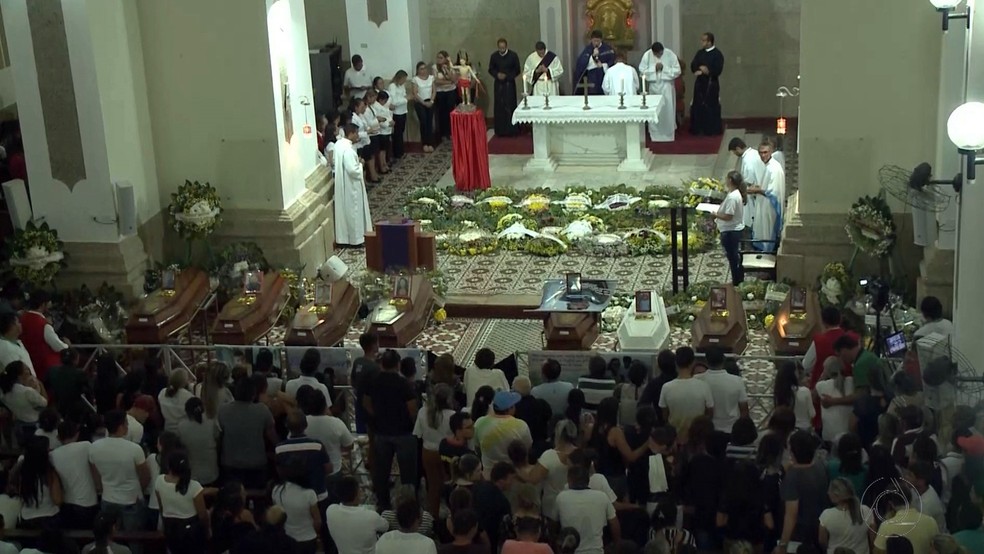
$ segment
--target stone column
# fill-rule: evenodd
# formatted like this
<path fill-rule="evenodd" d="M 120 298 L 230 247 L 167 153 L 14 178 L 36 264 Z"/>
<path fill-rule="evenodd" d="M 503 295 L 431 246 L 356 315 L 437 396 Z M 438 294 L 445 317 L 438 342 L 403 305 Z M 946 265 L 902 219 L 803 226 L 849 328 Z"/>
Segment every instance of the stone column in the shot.
<path fill-rule="evenodd" d="M 554 52 L 559 56 L 566 73 L 560 78 L 560 88 L 561 94 L 570 94 L 572 91 L 569 84 L 573 78 L 573 73 L 577 55 L 581 47 L 580 42 L 572 37 L 571 9 L 570 2 L 563 0 L 539 0 L 540 26 L 541 39 L 546 45 L 549 50 Z M 521 62 L 525 60 L 525 57 L 521 57 Z"/>
<path fill-rule="evenodd" d="M 306 273 L 312 273 L 333 250 L 333 192 L 328 169 L 320 163 L 315 132 L 304 134 L 305 124 L 315 128 L 304 4 L 303 0 L 168 0 L 167 2 L 136 2 L 142 36 L 154 143 L 162 207 L 170 203 L 170 194 L 186 180 L 208 181 L 217 188 L 224 206 L 223 222 L 210 242 L 215 250 L 232 241 L 254 241 L 262 247 L 271 264 L 304 265 Z M 176 236 L 168 236 L 171 255 L 179 255 L 185 249 Z"/>
<path fill-rule="evenodd" d="M 158 249 L 161 234 L 160 203 L 149 129 L 144 70 L 134 3 L 121 0 L 82 2 L 55 0 L 2 0 L 2 7 L 27 162 L 33 217 L 56 228 L 70 258 L 58 281 L 63 287 L 98 286 L 104 281 L 131 295 L 140 289 L 148 252 Z M 138 235 L 122 236 L 118 223 L 122 209 L 117 203 L 115 183 L 126 182 L 133 186 L 140 236 L 149 242 L 146 250 Z"/>
<path fill-rule="evenodd" d="M 665 47 L 680 55 L 684 55 L 681 51 L 682 42 L 681 35 L 681 0 L 652 0 L 653 8 L 651 12 L 653 33 L 653 41 L 660 41 Z"/>
<path fill-rule="evenodd" d="M 872 0 L 864 3 L 847 0 L 802 3 L 801 20 L 800 172 L 798 194 L 790 198 L 779 257 L 780 278 L 790 278 L 802 284 L 813 283 L 826 262 L 850 259 L 853 249 L 844 230 L 844 215 L 859 196 L 879 194 L 878 169 L 889 164 L 910 168 L 921 161 L 932 159 L 935 152 L 939 88 L 936 77 L 940 61 L 942 38 L 939 18 L 925 0 Z M 897 268 L 914 277 L 922 253 L 913 246 L 910 215 L 895 217 L 899 230 L 896 260 Z M 863 255 L 855 271 L 860 274 L 878 271 Z M 898 214 L 904 214 L 901 204 L 888 200 Z M 837 40 L 832 40 L 829 29 L 839 29 Z M 878 48 L 870 47 L 870 37 L 877 37 Z M 904 96 L 892 91 L 905 90 Z"/>

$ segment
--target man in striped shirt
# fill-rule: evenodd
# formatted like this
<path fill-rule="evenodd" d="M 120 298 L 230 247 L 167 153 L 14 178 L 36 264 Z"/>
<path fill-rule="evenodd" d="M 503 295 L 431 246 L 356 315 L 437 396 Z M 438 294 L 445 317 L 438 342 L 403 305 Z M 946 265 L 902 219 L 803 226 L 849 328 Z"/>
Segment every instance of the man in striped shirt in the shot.
<path fill-rule="evenodd" d="M 604 358 L 600 356 L 595 356 L 590 359 L 588 369 L 589 371 L 588 376 L 578 378 L 578 388 L 583 391 L 587 408 L 594 410 L 603 399 L 613 396 L 617 384 L 616 380 L 608 375 L 608 365 Z"/>

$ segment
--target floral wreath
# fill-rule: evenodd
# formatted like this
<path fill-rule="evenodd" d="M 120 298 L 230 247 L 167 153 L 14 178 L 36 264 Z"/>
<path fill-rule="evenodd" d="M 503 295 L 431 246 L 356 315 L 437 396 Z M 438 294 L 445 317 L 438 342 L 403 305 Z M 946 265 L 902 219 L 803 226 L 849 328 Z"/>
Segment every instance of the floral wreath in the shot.
<path fill-rule="evenodd" d="M 220 223 L 222 210 L 220 198 L 215 188 L 208 183 L 185 181 L 171 197 L 172 201 L 168 208 L 169 213 L 173 222 L 173 227 L 185 240 L 203 239 L 209 236 Z"/>
<path fill-rule="evenodd" d="M 848 213 L 848 221 L 845 228 L 853 246 L 872 257 L 881 258 L 888 256 L 891 252 L 896 240 L 896 228 L 890 208 L 883 198 L 879 197 L 864 196 L 854 203 Z"/>
<path fill-rule="evenodd" d="M 846 265 L 842 262 L 830 262 L 825 265 L 818 279 L 819 296 L 822 305 L 841 307 L 852 297 L 855 289 L 853 277 Z"/>
<path fill-rule="evenodd" d="M 669 245 L 666 236 L 657 231 L 645 229 L 639 229 L 627 233 L 624 238 L 631 256 L 658 255 L 668 252 Z"/>
<path fill-rule="evenodd" d="M 63 242 L 59 240 L 57 232 L 49 227 L 46 222 L 38 226 L 33 221 L 29 221 L 24 229 L 15 231 L 8 246 L 9 252 L 9 263 L 15 276 L 25 282 L 34 285 L 41 285 L 50 283 L 58 272 L 65 264 L 65 255 L 63 251 Z"/>
<path fill-rule="evenodd" d="M 442 247 L 447 251 L 452 254 L 463 256 L 472 256 L 493 253 L 498 247 L 498 240 L 494 235 L 483 230 L 466 226 L 466 230 L 452 237 L 442 243 Z"/>
<path fill-rule="evenodd" d="M 557 256 L 564 253 L 568 250 L 568 245 L 558 238 L 550 235 L 542 235 L 539 237 L 526 241 L 524 248 L 525 252 L 532 255 L 544 257 L 550 257 Z"/>
<path fill-rule="evenodd" d="M 726 193 L 724 185 L 716 179 L 708 178 L 703 178 L 699 178 L 686 184 L 688 191 L 687 195 L 683 198 L 683 203 L 689 207 L 694 208 L 699 204 L 714 199 L 722 199 Z"/>

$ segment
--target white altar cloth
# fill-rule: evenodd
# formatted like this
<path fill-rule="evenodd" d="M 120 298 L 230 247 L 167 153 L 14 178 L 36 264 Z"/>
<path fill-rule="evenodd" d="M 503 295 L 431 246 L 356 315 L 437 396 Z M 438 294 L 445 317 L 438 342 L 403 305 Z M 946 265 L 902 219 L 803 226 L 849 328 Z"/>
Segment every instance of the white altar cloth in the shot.
<path fill-rule="evenodd" d="M 659 106 L 663 100 L 660 96 L 646 95 L 647 108 L 642 109 L 642 95 L 624 96 L 624 109 L 619 109 L 619 96 L 589 96 L 589 110 L 584 110 L 584 96 L 550 96 L 548 109 L 544 109 L 545 99 L 538 96 L 528 98 L 529 109 L 524 109 L 522 103 L 514 112 L 512 120 L 514 124 L 533 124 L 534 151 L 533 156 L 523 169 L 528 172 L 556 170 L 558 165 L 609 167 L 625 172 L 644 172 L 650 169 L 654 156 L 645 146 L 646 123 L 658 123 Z"/>

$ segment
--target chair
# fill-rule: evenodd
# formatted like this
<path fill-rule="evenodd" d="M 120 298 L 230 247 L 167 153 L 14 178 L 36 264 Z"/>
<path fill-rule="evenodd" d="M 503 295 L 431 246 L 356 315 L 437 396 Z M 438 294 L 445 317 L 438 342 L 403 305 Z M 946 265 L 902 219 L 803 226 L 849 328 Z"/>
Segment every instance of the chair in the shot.
<path fill-rule="evenodd" d="M 777 254 L 781 237 L 777 237 L 775 244 L 775 250 L 770 252 L 754 250 L 753 245 L 760 243 L 770 243 L 774 241 L 744 239 L 740 241 L 740 252 L 743 268 L 746 274 L 751 273 L 766 277 L 762 280 L 777 281 Z"/>

